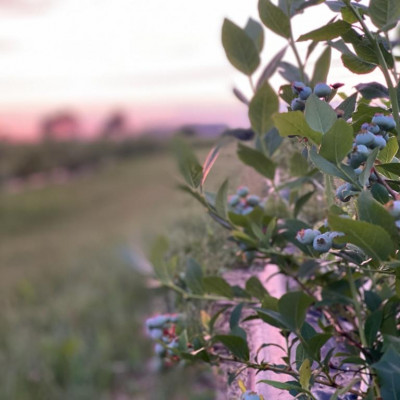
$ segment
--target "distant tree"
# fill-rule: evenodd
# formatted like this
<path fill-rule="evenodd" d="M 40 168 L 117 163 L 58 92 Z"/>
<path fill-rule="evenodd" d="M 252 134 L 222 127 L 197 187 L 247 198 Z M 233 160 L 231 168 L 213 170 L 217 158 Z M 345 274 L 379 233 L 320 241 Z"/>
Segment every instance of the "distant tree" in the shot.
<path fill-rule="evenodd" d="M 125 114 L 121 111 L 116 111 L 109 116 L 105 121 L 101 129 L 101 136 L 105 138 L 113 138 L 111 139 L 119 138 L 125 135 L 127 130 L 127 120 Z"/>
<path fill-rule="evenodd" d="M 42 136 L 43 140 L 73 140 L 77 138 L 80 129 L 80 125 L 78 117 L 73 113 L 68 111 L 64 111 L 51 116 L 45 117 L 41 123 L 41 128 Z"/>

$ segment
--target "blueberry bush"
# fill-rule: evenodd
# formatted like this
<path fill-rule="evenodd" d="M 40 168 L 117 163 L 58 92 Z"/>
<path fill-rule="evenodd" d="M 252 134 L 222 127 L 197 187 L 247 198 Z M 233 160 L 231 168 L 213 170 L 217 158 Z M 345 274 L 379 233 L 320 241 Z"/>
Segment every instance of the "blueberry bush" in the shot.
<path fill-rule="evenodd" d="M 254 275 L 241 287 L 231 285 L 220 276 L 206 275 L 200 265 L 189 259 L 185 273 L 176 273 L 176 260 L 169 258 L 167 242 L 162 238 L 155 243 L 151 257 L 158 281 L 176 293 L 179 304 L 196 303 L 201 309 L 201 326 L 195 328 L 189 318 L 181 316 L 178 330 L 171 331 L 172 318 L 159 316 L 167 324 L 163 331 L 157 326 L 149 332 L 156 343 L 156 350 L 160 358 L 187 363 L 200 361 L 212 364 L 233 361 L 243 369 L 268 370 L 287 377 L 286 381 L 262 381 L 301 399 L 318 399 L 317 386 L 326 386 L 331 399 L 397 399 L 400 395 L 400 256 L 399 252 L 400 202 L 399 118 L 400 90 L 394 31 L 400 18 L 400 2 L 396 0 L 370 0 L 368 5 L 361 2 L 312 0 L 279 0 L 277 5 L 270 0 L 259 0 L 258 7 L 261 23 L 251 19 L 243 29 L 227 18 L 222 25 L 222 42 L 227 58 L 234 67 L 248 77 L 253 94 L 250 100 L 238 89 L 234 89 L 235 96 L 247 106 L 251 128 L 227 131 L 202 165 L 188 146 L 178 142 L 177 149 L 179 167 L 185 182 L 180 187 L 200 202 L 211 217 L 230 232 L 230 238 L 247 257 L 248 261 L 257 260 L 278 266 L 280 274 L 296 285 L 280 298 L 274 298 Z M 237 157 L 259 174 L 273 191 L 265 198 L 258 197 L 243 186 L 229 196 L 229 181 L 224 181 L 216 193 L 207 192 L 207 178 L 224 144 L 238 140 Z M 285 354 L 280 364 L 271 364 L 251 353 L 242 321 L 256 319 L 278 328 L 286 341 Z M 382 74 L 382 82 L 357 83 L 347 95 L 341 83 L 327 83 L 332 51 L 339 52 L 344 67 L 356 77 L 376 70 Z M 328 7 L 333 16 L 328 24 L 294 38 L 291 21 L 300 14 L 307 14 L 309 7 Z M 286 39 L 288 44 L 260 71 L 260 54 L 264 45 L 264 27 Z M 216 329 L 216 322 L 222 313 L 230 315 L 230 331 L 222 333 Z M 279 73 L 287 82 L 276 91 L 270 83 L 275 73 Z M 260 395 L 243 388 L 242 399 L 261 399 Z M 270 196 L 279 195 L 279 207 L 271 207 Z M 217 313 L 209 313 L 209 304 L 222 304 Z M 299 50 L 299 42 L 309 43 L 304 55 Z M 311 55 L 316 59 L 312 74 L 308 65 Z M 291 51 L 298 65 L 285 60 Z M 322 218 L 315 219 L 315 209 L 322 210 Z M 351 376 L 348 380 L 340 379 L 344 373 Z M 154 317 L 147 322 L 149 328 L 155 322 Z M 220 353 L 221 344 L 227 351 Z"/>

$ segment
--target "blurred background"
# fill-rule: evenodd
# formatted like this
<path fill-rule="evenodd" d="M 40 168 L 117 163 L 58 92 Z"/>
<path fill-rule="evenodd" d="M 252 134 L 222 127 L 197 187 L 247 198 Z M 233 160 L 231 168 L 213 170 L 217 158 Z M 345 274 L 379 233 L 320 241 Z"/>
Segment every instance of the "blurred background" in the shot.
<path fill-rule="evenodd" d="M 168 311 L 168 299 L 160 289 L 149 289 L 146 282 L 134 267 L 138 255 L 145 255 L 155 235 L 165 234 L 170 238 L 172 253 L 182 257 L 193 256 L 207 267 L 221 270 L 237 264 L 233 249 L 227 245 L 225 233 L 203 215 L 202 209 L 175 189 L 179 178 L 169 147 L 169 138 L 179 135 L 191 141 L 202 162 L 221 133 L 229 127 L 248 127 L 247 110 L 232 94 L 233 85 L 250 97 L 249 82 L 235 72 L 226 59 L 219 39 L 223 18 L 228 17 L 243 27 L 250 15 L 257 19 L 257 1 L 227 0 L 193 2 L 182 0 L 161 1 L 103 0 L 0 0 L 0 399 L 157 399 L 214 399 L 215 382 L 207 370 L 189 369 L 183 379 L 181 370 L 157 375 L 149 361 L 153 348 L 143 331 L 143 320 L 147 315 Z M 217 163 L 209 184 L 211 189 L 220 184 L 226 176 L 234 177 L 230 185 L 245 181 L 251 185 L 250 173 L 235 161 L 234 146 L 228 146 Z M 307 18 L 295 22 L 295 31 L 305 33 L 332 18 L 327 7 L 322 17 L 319 9 L 307 11 Z M 285 45 L 280 38 L 268 32 L 263 58 L 264 64 Z M 346 72 L 341 70 L 330 76 L 332 82 L 348 83 L 348 94 L 352 89 Z M 284 82 L 278 75 L 272 83 L 276 89 Z M 332 65 L 340 65 L 335 57 Z"/>

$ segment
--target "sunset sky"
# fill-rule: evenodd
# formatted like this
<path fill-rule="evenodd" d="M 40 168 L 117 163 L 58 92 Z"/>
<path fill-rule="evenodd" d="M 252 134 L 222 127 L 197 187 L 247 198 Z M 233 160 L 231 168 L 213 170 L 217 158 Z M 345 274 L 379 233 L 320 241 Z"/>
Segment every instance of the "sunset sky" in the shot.
<path fill-rule="evenodd" d="M 210 122 L 247 125 L 246 109 L 232 97 L 231 91 L 234 84 L 248 94 L 248 82 L 228 64 L 220 42 L 220 34 L 223 18 L 228 17 L 243 27 L 249 16 L 257 18 L 257 0 L 204 0 L 200 3 L 183 0 L 0 0 L 0 132 L 11 132 L 15 135 L 34 135 L 39 115 L 63 109 L 75 110 L 84 120 L 89 131 L 104 117 L 104 113 L 120 108 L 129 114 L 133 128 L 139 130 L 151 127 L 174 126 L 189 122 Z M 295 28 L 297 35 L 321 25 L 332 17 L 327 7 L 321 6 L 307 12 L 305 16 L 296 17 Z M 268 32 L 263 55 L 264 62 L 284 46 L 284 41 Z M 346 81 L 346 72 L 334 76 L 333 81 Z M 278 77 L 273 83 L 277 88 L 282 82 Z M 366 76 L 364 81 L 372 80 Z"/>

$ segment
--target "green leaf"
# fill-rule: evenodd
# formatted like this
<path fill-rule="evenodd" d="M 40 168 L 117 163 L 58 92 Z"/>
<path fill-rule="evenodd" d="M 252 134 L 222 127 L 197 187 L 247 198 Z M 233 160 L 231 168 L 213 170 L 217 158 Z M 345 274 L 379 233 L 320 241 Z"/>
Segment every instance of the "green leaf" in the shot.
<path fill-rule="evenodd" d="M 359 181 L 362 187 L 368 184 L 369 179 L 371 170 L 374 165 L 377 155 L 379 151 L 379 148 L 374 148 L 368 156 L 364 166 L 363 170 L 359 176 Z"/>
<path fill-rule="evenodd" d="M 301 366 L 299 370 L 299 381 L 301 386 L 304 390 L 308 390 L 309 388 L 311 376 L 311 368 L 310 361 L 309 359 L 305 359 Z"/>
<path fill-rule="evenodd" d="M 319 153 L 321 156 L 335 164 L 340 164 L 344 158 L 351 151 L 353 142 L 353 132 L 352 127 L 348 124 L 342 119 L 337 119 L 331 129 L 323 136 L 321 148 Z"/>
<path fill-rule="evenodd" d="M 383 320 L 383 311 L 381 310 L 376 310 L 367 317 L 365 324 L 365 334 L 368 346 L 372 348 L 373 344 L 377 338 L 378 333 Z"/>
<path fill-rule="evenodd" d="M 185 281 L 188 287 L 192 293 L 197 294 L 204 294 L 203 281 L 203 273 L 202 268 L 193 258 L 189 258 L 187 263 L 185 277 Z"/>
<path fill-rule="evenodd" d="M 246 32 L 231 21 L 225 18 L 223 25 L 222 32 L 222 43 L 228 59 L 234 67 L 248 76 L 252 75 L 259 65 L 260 61 L 259 53 L 254 41 L 250 38 Z"/>
<path fill-rule="evenodd" d="M 383 149 L 379 152 L 377 157 L 380 162 L 385 163 L 390 163 L 395 155 L 396 155 L 399 149 L 399 147 L 398 142 L 396 137 L 390 137 L 384 149 Z"/>
<path fill-rule="evenodd" d="M 313 359 L 317 361 L 320 361 L 321 356 L 320 355 L 321 349 L 324 344 L 332 337 L 332 335 L 328 333 L 320 333 L 322 334 L 317 334 L 310 338 L 307 342 L 306 346 L 307 346 L 306 350 Z"/>
<path fill-rule="evenodd" d="M 227 178 L 224 182 L 219 189 L 216 198 L 215 207 L 217 212 L 219 216 L 225 219 L 227 218 L 227 196 L 229 183 Z"/>
<path fill-rule="evenodd" d="M 302 176 L 307 174 L 309 167 L 309 165 L 305 157 L 303 157 L 300 153 L 296 152 L 292 156 L 289 161 L 289 170 L 291 175 L 294 176 Z"/>
<path fill-rule="evenodd" d="M 241 316 L 244 303 L 240 303 L 232 310 L 229 323 L 230 327 L 231 331 L 232 330 L 239 326 Z"/>
<path fill-rule="evenodd" d="M 387 88 L 381 84 L 377 82 L 370 82 L 368 83 L 361 83 L 357 85 L 355 85 L 356 90 L 360 92 L 363 98 L 370 100 L 378 98 L 382 98 L 389 99 L 389 92 Z"/>
<path fill-rule="evenodd" d="M 337 112 L 337 110 L 341 110 L 344 112 L 343 117 L 344 120 L 348 120 L 352 115 L 355 109 L 357 98 L 358 92 L 354 93 L 350 96 L 345 99 L 336 109 Z"/>
<path fill-rule="evenodd" d="M 178 166 L 181 173 L 188 185 L 193 188 L 197 188 L 201 183 L 203 175 L 203 170 L 201 165 L 189 145 L 182 140 L 174 139 L 173 147 L 178 161 Z"/>
<path fill-rule="evenodd" d="M 299 37 L 298 41 L 304 41 L 308 40 L 323 41 L 331 40 L 341 36 L 347 33 L 351 28 L 351 24 L 341 20 L 339 20 L 307 33 Z"/>
<path fill-rule="evenodd" d="M 371 122 L 371 120 L 376 113 L 382 113 L 386 111 L 383 108 L 379 107 L 373 107 L 368 105 L 361 102 L 358 105 L 357 110 L 353 115 L 352 119 L 352 123 L 354 131 L 357 132 L 361 129 L 361 125 L 366 122 Z"/>
<path fill-rule="evenodd" d="M 307 202 L 311 199 L 315 192 L 316 191 L 310 191 L 302 196 L 296 201 L 294 211 L 293 213 L 295 218 L 296 218 L 301 210 Z"/>
<path fill-rule="evenodd" d="M 308 97 L 306 102 L 305 111 L 305 118 L 309 126 L 315 131 L 319 132 L 324 133 L 328 132 L 337 121 L 337 114 L 327 102 L 320 100 L 316 95 L 312 94 Z"/>
<path fill-rule="evenodd" d="M 280 298 L 278 303 L 278 307 L 279 311 L 287 325 L 292 331 L 299 331 L 304 322 L 306 314 L 308 307 L 312 304 L 314 300 L 303 292 L 297 291 L 299 292 L 291 292 L 287 293 Z"/>
<path fill-rule="evenodd" d="M 244 29 L 246 33 L 253 41 L 255 45 L 258 50 L 258 52 L 261 52 L 263 48 L 264 42 L 264 31 L 262 25 L 258 22 L 251 18 L 250 17 Z"/>
<path fill-rule="evenodd" d="M 262 135 L 266 134 L 273 126 L 272 115 L 279 111 L 279 101 L 278 97 L 268 83 L 269 82 L 265 82 L 262 86 L 255 94 L 250 103 L 249 108 L 249 117 L 253 130 Z"/>
<path fill-rule="evenodd" d="M 327 46 L 321 55 L 316 62 L 314 69 L 313 76 L 311 82 L 311 86 L 313 86 L 314 87 L 317 83 L 322 82 L 327 82 L 327 79 L 330 67 L 331 61 L 331 47 Z"/>
<path fill-rule="evenodd" d="M 247 281 L 245 287 L 246 291 L 251 295 L 261 301 L 268 293 L 267 291 L 258 278 L 254 276 L 251 276 Z"/>
<path fill-rule="evenodd" d="M 264 141 L 266 148 L 267 153 L 269 157 L 273 157 L 272 156 L 279 147 L 283 141 L 283 139 L 279 134 L 278 130 L 276 128 L 272 128 L 264 137 L 262 140 Z"/>
<path fill-rule="evenodd" d="M 394 251 L 393 243 L 389 235 L 382 227 L 363 221 L 357 221 L 340 217 L 331 214 L 328 219 L 330 228 L 345 233 L 346 236 L 337 240 L 341 242 L 349 242 L 361 248 L 362 250 L 376 261 L 385 261 Z"/>
<path fill-rule="evenodd" d="M 296 66 L 288 62 L 282 61 L 281 61 L 279 65 L 279 72 L 283 78 L 287 80 L 289 82 L 298 81 L 302 81 L 306 84 L 308 84 L 309 80 L 308 76 L 305 74 L 302 75 L 301 70 Z M 291 86 L 289 84 L 292 98 L 294 97 Z"/>
<path fill-rule="evenodd" d="M 332 397 L 331 396 L 330 400 L 338 400 L 339 398 L 339 396 L 346 394 L 351 389 L 355 387 L 355 385 L 361 380 L 358 378 L 354 378 L 345 386 L 341 388 L 336 390 Z"/>
<path fill-rule="evenodd" d="M 203 278 L 203 288 L 206 293 L 210 293 L 222 296 L 228 298 L 232 298 L 233 296 L 232 288 L 223 278 L 216 276 L 208 276 Z"/>
<path fill-rule="evenodd" d="M 381 203 L 381 204 L 385 204 L 389 202 L 390 198 L 388 190 L 382 184 L 378 183 L 374 183 L 371 187 L 370 191 L 374 199 Z"/>
<path fill-rule="evenodd" d="M 383 399 L 400 400 L 400 353 L 391 345 L 390 345 L 380 360 L 376 363 L 372 365 L 378 376 L 381 388 L 381 395 Z"/>
<path fill-rule="evenodd" d="M 400 17 L 400 2 L 397 0 L 371 0 L 368 11 L 371 19 L 375 26 L 379 28 L 385 28 L 385 30 L 390 27 L 397 23 Z"/>
<path fill-rule="evenodd" d="M 319 170 L 329 175 L 335 176 L 344 180 L 350 183 L 357 184 L 357 178 L 358 178 L 351 167 L 342 164 L 336 165 L 330 162 L 323 157 L 318 154 L 317 153 L 315 148 L 312 148 L 309 154 L 310 159 Z"/>
<path fill-rule="evenodd" d="M 392 244 L 396 245 L 398 237 L 398 232 L 395 223 L 395 221 L 391 214 L 381 204 L 374 200 L 369 191 L 363 191 L 359 196 L 357 201 L 358 213 L 360 220 L 368 222 L 374 224 L 383 228 L 391 237 L 394 243 Z"/>
<path fill-rule="evenodd" d="M 204 206 L 207 207 L 208 207 L 207 203 L 202 195 L 193 189 L 189 186 L 184 184 L 180 184 L 176 187 L 181 190 L 189 194 Z"/>
<path fill-rule="evenodd" d="M 293 383 L 286 383 L 278 381 L 266 380 L 262 380 L 257 383 L 265 383 L 276 388 L 290 391 L 291 390 L 295 390 L 301 392 L 305 390 L 299 386 L 298 386 Z"/>
<path fill-rule="evenodd" d="M 395 174 L 398 178 L 400 175 L 400 163 L 388 163 L 384 164 L 378 164 L 376 167 L 378 170 Z"/>
<path fill-rule="evenodd" d="M 278 7 L 273 4 L 270 0 L 259 0 L 258 7 L 260 17 L 265 26 L 275 33 L 287 39 L 291 37 L 291 30 L 289 17 Z"/>
<path fill-rule="evenodd" d="M 357 74 L 367 74 L 373 71 L 376 67 L 376 65 L 364 61 L 359 57 L 353 54 L 342 54 L 341 58 L 343 63 L 346 68 L 353 72 Z"/>
<path fill-rule="evenodd" d="M 257 82 L 256 87 L 257 90 L 267 81 L 273 76 L 286 52 L 287 48 L 287 46 L 286 46 L 276 54 L 267 65 L 261 74 Z"/>
<path fill-rule="evenodd" d="M 293 135 L 297 135 L 302 137 L 306 137 L 316 144 L 321 144 L 322 136 L 321 132 L 316 131 L 311 128 L 308 124 L 303 113 L 300 111 L 293 111 L 286 113 L 279 113 L 274 115 L 273 118 L 275 125 L 278 130 L 280 135 L 284 137 Z"/>
<path fill-rule="evenodd" d="M 268 158 L 265 155 L 258 151 L 249 147 L 243 145 L 239 143 L 238 146 L 238 151 L 237 153 L 240 160 L 245 164 L 253 168 L 262 175 L 270 179 L 273 179 L 275 171 L 275 164 Z"/>
<path fill-rule="evenodd" d="M 159 236 L 155 241 L 152 246 L 150 251 L 150 255 L 149 259 L 154 269 L 155 274 L 161 283 L 167 283 L 171 280 L 168 272 L 168 268 L 166 264 L 164 259 L 165 255 L 168 250 L 169 246 L 168 240 L 163 236 Z"/>
<path fill-rule="evenodd" d="M 249 361 L 249 349 L 246 341 L 242 337 L 233 335 L 218 335 L 213 338 L 213 342 L 221 342 L 224 346 L 228 348 L 231 353 L 238 358 L 245 361 Z"/>

